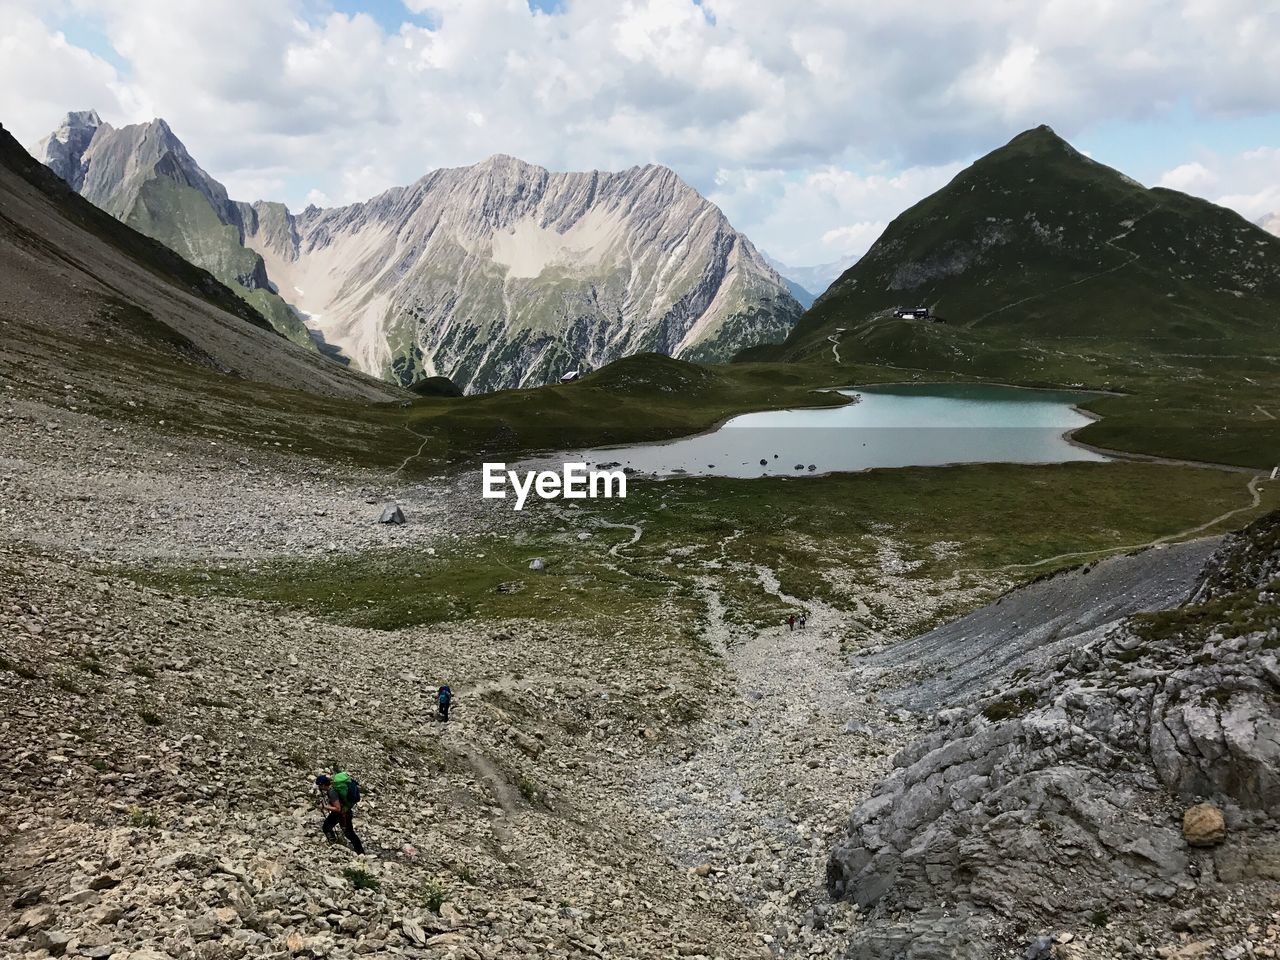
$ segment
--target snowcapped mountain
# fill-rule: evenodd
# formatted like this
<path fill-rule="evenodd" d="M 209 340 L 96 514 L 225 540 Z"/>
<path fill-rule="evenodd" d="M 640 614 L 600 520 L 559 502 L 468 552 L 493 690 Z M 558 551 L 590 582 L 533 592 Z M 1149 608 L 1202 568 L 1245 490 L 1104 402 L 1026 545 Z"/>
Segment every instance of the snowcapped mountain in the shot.
<path fill-rule="evenodd" d="M 198 166 L 162 119 L 114 130 L 91 112 L 74 113 L 34 150 L 37 156 L 92 202 L 163 242 L 240 290 L 281 330 L 295 339 L 306 328 L 361 370 L 406 384 L 435 375 L 446 375 L 470 392 L 546 383 L 573 369 L 593 368 L 628 354 L 652 351 L 694 360 L 723 361 L 747 346 L 783 340 L 802 311 L 783 281 L 746 237 L 734 230 L 720 210 L 664 166 L 648 165 L 618 172 L 557 173 L 502 155 L 471 166 L 433 171 L 410 186 L 394 188 L 361 204 L 293 213 L 277 202 L 236 203 Z"/>
<path fill-rule="evenodd" d="M 1256 221 L 1257 225 L 1275 235 L 1280 236 L 1280 210 L 1263 216 Z"/>

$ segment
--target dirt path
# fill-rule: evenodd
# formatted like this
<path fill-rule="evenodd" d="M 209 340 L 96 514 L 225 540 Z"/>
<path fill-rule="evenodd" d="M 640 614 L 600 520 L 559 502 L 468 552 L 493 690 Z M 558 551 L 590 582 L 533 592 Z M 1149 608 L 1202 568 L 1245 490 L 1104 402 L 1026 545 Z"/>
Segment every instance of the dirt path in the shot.
<path fill-rule="evenodd" d="M 956 573 L 993 573 L 1014 570 L 1031 569 L 1065 560 L 1077 559 L 1137 551 L 1188 539 L 1241 513 L 1255 509 L 1261 504 L 1261 493 L 1257 485 L 1264 479 L 1260 473 L 1249 480 L 1247 488 L 1251 496 L 1251 502 L 1244 506 L 1235 508 L 1196 526 L 1139 544 L 1065 553 L 1026 563 L 1014 564 L 988 568 L 962 568 Z"/>
<path fill-rule="evenodd" d="M 841 360 L 838 349 L 839 339 L 838 335 L 834 335 L 834 334 L 827 337 L 828 341 L 832 343 L 832 350 L 836 364 L 840 364 Z"/>
<path fill-rule="evenodd" d="M 422 440 L 415 453 L 407 456 L 391 474 L 392 477 L 398 476 L 405 468 L 408 464 L 420 456 L 431 438 L 420 433 L 406 426 L 405 430 Z"/>

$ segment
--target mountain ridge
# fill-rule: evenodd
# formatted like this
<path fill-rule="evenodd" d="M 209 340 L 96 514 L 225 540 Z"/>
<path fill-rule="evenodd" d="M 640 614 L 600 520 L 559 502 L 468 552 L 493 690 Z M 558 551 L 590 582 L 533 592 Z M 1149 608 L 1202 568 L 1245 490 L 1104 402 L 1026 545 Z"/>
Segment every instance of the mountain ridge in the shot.
<path fill-rule="evenodd" d="M 621 356 L 650 351 L 701 361 L 726 361 L 743 346 L 782 340 L 802 311 L 785 282 L 721 211 L 669 168 L 651 163 L 620 171 L 554 172 L 503 153 L 474 164 L 430 171 L 409 185 L 393 187 L 365 201 L 324 209 L 311 204 L 298 214 L 273 201 L 237 202 L 193 160 L 162 119 L 116 131 L 87 110 L 71 116 L 38 146 L 44 159 L 91 199 L 234 284 L 288 337 L 346 357 L 360 369 L 403 384 L 444 374 L 471 392 L 551 382 L 570 369 L 594 368 Z M 85 127 L 94 128 L 86 147 L 76 152 Z"/>
<path fill-rule="evenodd" d="M 1234 212 L 1172 190 L 1145 187 L 1124 174 L 1084 156 L 1045 125 L 1024 132 L 959 173 L 950 183 L 897 216 L 867 253 L 819 298 L 777 355 L 791 359 L 819 354 L 838 327 L 868 341 L 878 361 L 918 361 L 952 349 L 942 338 L 963 338 L 968 331 L 981 331 L 984 338 L 1086 336 L 1129 342 L 1152 337 L 1260 336 L 1274 330 L 1274 302 L 1280 295 L 1280 242 Z M 892 320 L 893 307 L 932 304 L 950 327 Z"/>

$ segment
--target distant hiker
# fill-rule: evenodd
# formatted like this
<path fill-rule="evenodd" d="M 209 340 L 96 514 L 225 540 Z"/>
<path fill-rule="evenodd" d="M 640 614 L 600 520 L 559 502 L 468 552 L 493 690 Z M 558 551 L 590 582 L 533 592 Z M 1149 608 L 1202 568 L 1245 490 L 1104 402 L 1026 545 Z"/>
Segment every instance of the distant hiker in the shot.
<path fill-rule="evenodd" d="M 787 622 L 789 627 L 789 631 L 794 631 L 796 624 L 796 616 L 792 614 L 788 616 Z"/>
<path fill-rule="evenodd" d="M 801 629 L 805 629 L 807 622 L 807 614 L 801 613 L 799 617 L 799 625 Z"/>
<path fill-rule="evenodd" d="M 452 697 L 451 690 L 448 684 L 444 684 L 439 687 L 437 694 L 438 714 L 441 721 L 447 722 Z"/>
<path fill-rule="evenodd" d="M 317 776 L 315 783 L 322 797 L 321 807 L 327 814 L 323 824 L 323 829 L 329 843 L 336 842 L 335 828 L 340 827 L 356 854 L 364 854 L 364 848 L 353 827 L 353 808 L 361 798 L 359 782 L 347 772 L 338 772 L 332 778 L 326 775 Z"/>

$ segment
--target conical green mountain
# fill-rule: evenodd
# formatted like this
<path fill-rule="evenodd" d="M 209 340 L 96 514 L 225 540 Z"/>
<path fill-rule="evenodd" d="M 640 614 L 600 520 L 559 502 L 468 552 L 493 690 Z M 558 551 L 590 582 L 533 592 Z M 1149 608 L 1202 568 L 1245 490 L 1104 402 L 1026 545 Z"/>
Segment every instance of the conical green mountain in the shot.
<path fill-rule="evenodd" d="M 948 185 L 898 216 L 859 262 L 843 274 L 804 316 L 775 358 L 832 357 L 833 337 L 842 359 L 984 375 L 1052 380 L 1089 379 L 1100 357 L 1146 363 L 1155 355 L 1234 351 L 1255 344 L 1274 343 L 1280 324 L 1280 240 L 1226 208 L 1167 189 L 1148 188 L 1077 151 L 1045 125 L 1023 133 L 958 174 Z M 894 308 L 928 306 L 944 323 L 895 318 Z"/>

